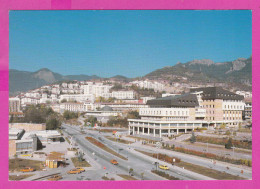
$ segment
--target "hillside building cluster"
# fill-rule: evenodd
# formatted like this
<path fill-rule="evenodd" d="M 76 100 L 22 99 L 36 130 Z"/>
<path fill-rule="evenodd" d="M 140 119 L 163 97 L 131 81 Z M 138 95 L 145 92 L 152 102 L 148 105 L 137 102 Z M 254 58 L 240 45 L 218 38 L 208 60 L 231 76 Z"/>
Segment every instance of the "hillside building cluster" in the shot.
<path fill-rule="evenodd" d="M 124 116 L 125 112 L 132 110 L 138 111 L 141 119 L 129 119 L 129 134 L 146 134 L 156 136 L 171 136 L 180 132 L 188 132 L 201 127 L 216 127 L 222 124 L 232 127 L 236 127 L 241 124 L 244 120 L 252 121 L 252 104 L 244 100 L 250 98 L 250 92 L 241 91 L 233 92 L 224 89 L 220 87 L 193 87 L 187 92 L 183 90 L 182 94 L 178 93 L 164 92 L 161 98 L 157 98 L 153 96 L 139 97 L 134 90 L 129 90 L 129 85 L 134 85 L 143 88 L 152 89 L 156 91 L 164 91 L 166 85 L 157 81 L 141 80 L 137 80 L 129 83 L 123 83 L 121 89 L 115 89 L 113 82 L 108 83 L 83 81 L 71 83 L 64 83 L 45 86 L 40 88 L 23 93 L 9 100 L 9 112 L 10 116 L 23 116 L 22 110 L 28 105 L 45 104 L 52 108 L 54 111 L 62 114 L 66 110 L 74 112 L 84 112 L 89 116 L 96 116 L 100 122 L 106 122 L 110 116 Z"/>

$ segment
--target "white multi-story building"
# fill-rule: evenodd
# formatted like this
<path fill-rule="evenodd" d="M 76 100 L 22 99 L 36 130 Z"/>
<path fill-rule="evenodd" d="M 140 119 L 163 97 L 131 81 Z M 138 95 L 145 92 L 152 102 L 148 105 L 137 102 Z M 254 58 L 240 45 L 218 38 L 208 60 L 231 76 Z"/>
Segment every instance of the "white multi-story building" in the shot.
<path fill-rule="evenodd" d="M 137 134 L 159 136 L 159 137 L 166 136 L 170 136 L 182 132 L 186 133 L 202 126 L 207 123 L 204 119 L 206 114 L 206 110 L 201 108 L 200 109 L 196 94 L 187 94 L 183 95 L 169 96 L 166 97 L 150 100 L 146 104 L 150 107 L 144 108 L 140 108 L 139 113 L 142 119 L 128 119 L 129 125 L 129 134 Z"/>
<path fill-rule="evenodd" d="M 25 97 L 22 97 L 21 100 L 21 105 L 23 106 L 32 104 L 35 105 L 40 103 L 40 98 Z"/>
<path fill-rule="evenodd" d="M 114 98 L 119 99 L 133 99 L 135 98 L 135 94 L 134 91 L 112 91 L 112 95 L 110 95 Z"/>
<path fill-rule="evenodd" d="M 21 111 L 20 107 L 21 109 L 21 103 L 19 98 L 9 98 L 9 112 L 21 112 Z"/>
<path fill-rule="evenodd" d="M 60 94 L 60 89 L 57 87 L 53 87 L 51 91 L 53 95 L 54 94 Z"/>
<path fill-rule="evenodd" d="M 133 84 L 141 88 L 154 89 L 156 91 L 163 91 L 165 87 L 165 85 L 159 82 L 155 81 L 144 80 L 138 81 L 139 80 L 131 82 L 131 84 Z"/>
<path fill-rule="evenodd" d="M 29 92 L 25 93 L 26 98 L 27 97 L 34 98 L 39 98 L 40 96 L 40 94 L 36 92 Z"/>
<path fill-rule="evenodd" d="M 244 96 L 244 98 L 252 98 L 252 92 L 244 91 L 236 91 L 236 94 Z"/>
<path fill-rule="evenodd" d="M 109 85 L 103 85 L 103 83 L 98 83 L 94 84 L 89 82 L 88 85 L 84 85 L 84 94 L 92 94 L 96 96 L 94 97 L 98 97 L 103 96 L 107 93 L 109 93 L 109 90 L 113 87 Z"/>
<path fill-rule="evenodd" d="M 206 120 L 211 123 L 210 124 L 215 126 L 220 124 L 223 123 L 227 124 L 229 126 L 237 126 L 242 122 L 242 118 L 245 104 L 244 101 L 244 97 L 240 95 L 231 92 L 223 89 L 219 87 L 207 87 L 205 88 L 194 88 L 190 90 L 190 91 L 198 96 L 200 107 L 206 109 L 206 115 L 205 120 Z"/>
<path fill-rule="evenodd" d="M 63 101 L 61 100 L 66 99 L 68 101 L 73 101 L 82 102 L 89 101 L 94 102 L 95 98 L 93 94 L 67 94 L 65 95 L 60 95 L 60 101 Z"/>
<path fill-rule="evenodd" d="M 85 111 L 84 104 L 85 103 L 65 103 L 63 104 L 64 106 L 64 110 L 66 110 L 74 112 L 83 112 Z"/>
<path fill-rule="evenodd" d="M 62 83 L 62 85 L 61 85 L 63 88 L 67 88 L 68 86 L 68 84 L 66 83 Z"/>
<path fill-rule="evenodd" d="M 143 97 L 139 98 L 142 99 L 144 104 L 146 104 L 148 100 L 151 100 L 157 98 L 155 97 Z"/>

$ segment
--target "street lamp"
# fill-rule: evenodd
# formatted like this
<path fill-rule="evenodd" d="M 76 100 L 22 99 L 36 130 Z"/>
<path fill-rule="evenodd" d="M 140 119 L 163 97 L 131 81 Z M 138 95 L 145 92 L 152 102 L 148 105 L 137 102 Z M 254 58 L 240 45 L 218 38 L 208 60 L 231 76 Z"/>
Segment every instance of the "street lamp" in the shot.
<path fill-rule="evenodd" d="M 156 142 L 156 148 L 159 149 L 161 146 L 162 145 L 161 142 Z M 159 151 L 157 150 L 157 160 L 158 162 L 156 162 L 156 169 L 157 171 L 157 167 L 159 163 L 159 159 L 158 158 Z"/>
<path fill-rule="evenodd" d="M 235 147 L 234 146 L 230 147 L 233 149 L 233 156 L 234 158 L 234 153 Z"/>
<path fill-rule="evenodd" d="M 173 159 L 173 165 L 174 165 L 176 160 L 175 159 L 174 157 Z"/>

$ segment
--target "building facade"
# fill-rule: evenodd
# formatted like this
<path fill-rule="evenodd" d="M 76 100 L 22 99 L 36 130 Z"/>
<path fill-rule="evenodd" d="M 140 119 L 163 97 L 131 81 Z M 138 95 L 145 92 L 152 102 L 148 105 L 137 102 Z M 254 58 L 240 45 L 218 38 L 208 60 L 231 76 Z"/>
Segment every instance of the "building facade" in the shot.
<path fill-rule="evenodd" d="M 196 94 L 187 94 L 183 95 L 170 96 L 147 101 L 148 108 L 140 108 L 139 113 L 142 119 L 128 119 L 129 127 L 129 134 L 134 134 L 151 135 L 160 137 L 165 136 L 171 136 L 179 133 L 180 132 L 186 133 L 202 126 L 207 123 L 204 119 L 206 114 L 206 110 L 201 108 L 200 109 Z"/>
<path fill-rule="evenodd" d="M 9 98 L 9 112 L 21 112 L 21 103 L 19 98 Z"/>
<path fill-rule="evenodd" d="M 200 106 L 201 107 L 205 109 L 206 109 L 206 115 L 205 120 L 209 122 L 211 125 L 216 126 L 221 124 L 224 123 L 229 126 L 238 126 L 242 121 L 242 117 L 244 109 L 244 97 L 240 95 L 231 92 L 223 89 L 219 87 L 207 87 L 205 88 L 194 88 L 190 90 L 190 92 L 197 95 L 199 100 Z"/>

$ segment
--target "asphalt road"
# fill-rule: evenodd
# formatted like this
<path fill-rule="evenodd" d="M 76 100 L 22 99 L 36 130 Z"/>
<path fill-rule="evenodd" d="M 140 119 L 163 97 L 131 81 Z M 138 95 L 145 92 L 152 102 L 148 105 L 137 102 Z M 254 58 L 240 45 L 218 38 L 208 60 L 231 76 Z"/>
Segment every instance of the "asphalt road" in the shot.
<path fill-rule="evenodd" d="M 143 171 L 145 176 L 144 179 L 147 180 L 161 180 L 162 178 L 157 176 L 155 177 L 150 171 L 156 167 L 152 163 L 157 160 L 137 152 L 132 148 L 129 149 L 127 145 L 110 141 L 103 136 L 106 134 L 95 131 L 88 130 L 86 135 L 79 134 L 80 128 L 73 126 L 69 126 L 63 125 L 67 132 L 71 135 L 73 135 L 73 137 L 79 145 L 86 149 L 86 150 L 91 152 L 94 151 L 96 156 L 97 156 L 101 159 L 109 162 L 111 159 L 115 158 L 112 154 L 105 152 L 101 149 L 95 146 L 94 146 L 85 139 L 85 136 L 90 136 L 95 138 L 115 151 L 118 152 L 118 149 L 122 149 L 120 152 L 121 155 L 128 157 L 128 161 L 122 160 L 120 158 L 116 158 L 118 162 L 119 162 L 119 167 L 124 170 L 128 173 L 129 167 L 134 168 L 134 175 L 140 178 Z M 170 170 L 166 172 L 173 176 L 183 180 L 212 180 L 214 179 L 186 170 L 184 170 L 176 166 L 172 167 L 169 163 Z M 165 164 L 165 162 L 159 161 L 160 163 Z"/>
<path fill-rule="evenodd" d="M 140 143 L 141 142 L 137 142 L 130 145 L 132 146 L 130 147 L 134 148 L 155 153 L 159 152 L 165 154 L 179 158 L 186 162 L 205 167 L 213 169 L 218 171 L 225 172 L 226 172 L 233 175 L 237 175 L 243 177 L 247 179 L 252 179 L 252 169 L 248 167 L 245 169 L 232 164 L 218 161 L 217 160 L 215 165 L 210 159 L 202 158 L 195 156 L 190 155 L 172 151 L 167 150 L 163 149 L 156 149 L 156 148 L 145 145 L 145 146 Z M 119 144 L 121 148 L 123 148 L 127 149 L 128 145 L 123 144 L 119 143 L 116 143 L 118 146 Z M 115 143 L 105 138 L 103 139 L 110 143 L 110 146 L 113 146 L 112 143 Z M 101 133 L 101 135 L 108 135 L 107 133 L 105 134 Z M 241 170 L 243 170 L 243 174 L 242 175 Z M 229 169 L 226 168 L 229 167 Z M 94 132 L 96 131 L 91 131 Z"/>

